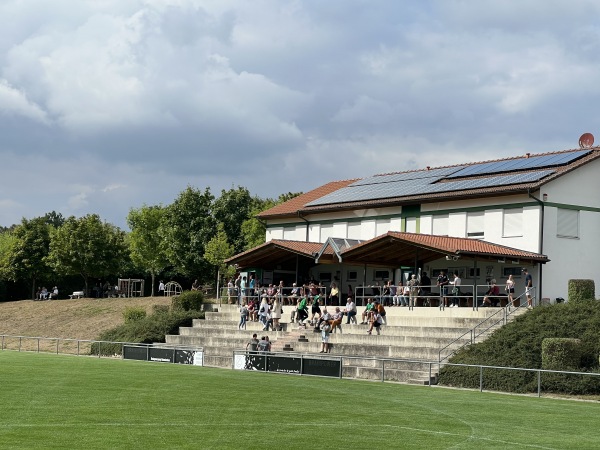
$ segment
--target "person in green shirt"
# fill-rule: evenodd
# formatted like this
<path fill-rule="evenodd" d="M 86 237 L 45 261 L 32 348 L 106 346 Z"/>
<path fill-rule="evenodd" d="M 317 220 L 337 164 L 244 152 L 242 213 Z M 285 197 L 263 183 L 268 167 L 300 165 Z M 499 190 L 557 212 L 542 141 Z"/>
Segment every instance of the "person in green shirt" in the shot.
<path fill-rule="evenodd" d="M 302 297 L 300 301 L 297 308 L 297 312 L 296 319 L 301 323 L 305 322 L 304 321 L 308 316 L 307 305 L 307 301 L 306 297 Z"/>
<path fill-rule="evenodd" d="M 373 302 L 371 298 L 369 298 L 367 302 L 366 309 L 363 311 L 362 316 L 362 320 L 361 324 L 367 324 L 370 319 L 372 313 L 373 307 Z"/>

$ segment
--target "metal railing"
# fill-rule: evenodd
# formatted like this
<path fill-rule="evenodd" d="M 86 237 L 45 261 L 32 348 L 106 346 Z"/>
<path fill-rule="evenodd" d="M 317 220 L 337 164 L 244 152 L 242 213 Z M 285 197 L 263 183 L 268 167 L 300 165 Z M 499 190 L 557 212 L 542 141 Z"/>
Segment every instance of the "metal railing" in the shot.
<path fill-rule="evenodd" d="M 249 352 L 245 350 L 239 349 L 233 351 L 232 369 L 236 369 L 235 364 L 236 356 L 266 358 L 272 356 L 307 359 L 319 359 L 339 361 L 341 366 L 338 378 L 355 380 L 366 378 L 383 382 L 399 382 L 398 377 L 389 375 L 394 375 L 394 371 L 411 370 L 394 368 L 390 367 L 391 364 L 413 366 L 419 365 L 426 368 L 425 370 L 411 369 L 416 372 L 426 372 L 429 382 L 423 381 L 431 387 L 436 385 L 441 368 L 445 366 L 453 366 L 469 368 L 475 368 L 479 370 L 479 391 L 483 393 L 485 386 L 485 370 L 497 370 L 520 371 L 526 373 L 535 373 L 537 377 L 537 396 L 541 398 L 542 390 L 542 374 L 551 374 L 573 375 L 583 377 L 591 376 L 598 377 L 600 373 L 549 370 L 514 367 L 494 366 L 470 364 L 443 363 L 435 361 L 430 361 L 394 358 L 368 357 L 312 353 L 286 352 Z M 371 376 L 367 377 L 354 377 L 349 375 L 353 370 L 344 370 L 344 368 L 356 367 L 367 370 Z M 373 361 L 373 366 L 350 366 L 349 362 L 358 361 Z M 302 373 L 283 372 L 270 372 L 302 376 Z M 412 380 L 408 377 L 404 382 Z M 264 372 L 268 372 L 266 365 Z M 304 375 L 308 376 L 320 376 L 318 375 Z M 246 367 L 240 370 L 248 370 Z"/>
<path fill-rule="evenodd" d="M 40 337 L 10 335 L 0 335 L 0 350 L 25 352 L 61 354 L 67 355 L 103 357 L 110 358 L 123 358 L 123 346 L 132 346 L 148 348 L 159 346 L 162 348 L 170 348 L 182 350 L 199 350 L 198 347 L 162 343 L 157 345 L 153 344 L 136 343 L 116 341 L 74 339 L 66 338 Z M 114 346 L 118 346 L 119 352 L 106 353 L 107 346 Z"/>
<path fill-rule="evenodd" d="M 527 303 L 523 301 L 527 294 L 524 293 L 513 299 L 513 303 L 519 302 L 519 306 L 513 306 L 509 303 L 488 317 L 477 324 L 471 329 L 458 337 L 439 350 L 438 355 L 438 362 L 442 363 L 458 351 L 468 345 L 474 344 L 479 337 L 507 323 L 510 316 L 515 314 L 518 311 L 527 308 Z M 464 341 L 467 336 L 469 337 L 468 341 L 463 343 L 457 347 L 452 348 L 458 341 Z M 535 305 L 535 288 L 531 288 L 530 292 Z M 443 357 L 444 351 L 448 353 Z"/>

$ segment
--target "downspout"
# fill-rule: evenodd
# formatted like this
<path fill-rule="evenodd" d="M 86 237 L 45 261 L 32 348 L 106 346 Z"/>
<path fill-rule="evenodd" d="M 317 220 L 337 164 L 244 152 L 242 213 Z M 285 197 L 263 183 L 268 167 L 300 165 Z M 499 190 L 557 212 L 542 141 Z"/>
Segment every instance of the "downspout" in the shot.
<path fill-rule="evenodd" d="M 311 223 L 302 216 L 300 211 L 298 211 L 297 214 L 299 218 L 306 222 L 306 227 L 305 242 L 309 242 L 309 223 Z"/>
<path fill-rule="evenodd" d="M 540 237 L 539 250 L 538 254 L 543 255 L 544 230 L 544 216 L 545 211 L 544 206 L 544 202 L 531 194 L 531 190 L 529 188 L 527 191 L 528 196 L 538 203 L 540 205 L 541 211 L 540 231 L 539 233 Z M 539 266 L 539 294 L 537 295 L 539 303 L 541 305 L 542 291 L 542 280 L 543 276 L 542 271 L 543 265 L 540 261 Z"/>

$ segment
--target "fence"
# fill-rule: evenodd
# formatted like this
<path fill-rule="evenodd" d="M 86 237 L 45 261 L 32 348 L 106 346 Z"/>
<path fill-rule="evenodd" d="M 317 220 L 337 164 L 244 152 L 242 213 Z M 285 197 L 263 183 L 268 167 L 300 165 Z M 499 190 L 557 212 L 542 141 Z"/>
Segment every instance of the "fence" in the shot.
<path fill-rule="evenodd" d="M 124 348 L 127 347 L 143 349 L 148 356 L 153 349 L 162 349 L 175 352 L 177 351 L 190 352 L 203 352 L 202 348 L 197 347 L 166 344 L 149 344 L 107 341 L 99 340 L 88 340 L 56 338 L 4 335 L 0 335 L 0 351 L 9 350 L 23 352 L 48 353 L 81 356 L 92 356 L 112 358 L 124 358 Z"/>

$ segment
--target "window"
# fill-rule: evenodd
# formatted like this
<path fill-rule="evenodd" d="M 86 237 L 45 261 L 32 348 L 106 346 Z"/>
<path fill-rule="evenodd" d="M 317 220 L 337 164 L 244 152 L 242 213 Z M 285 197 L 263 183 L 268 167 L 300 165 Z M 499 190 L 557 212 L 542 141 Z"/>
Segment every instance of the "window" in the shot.
<path fill-rule="evenodd" d="M 325 225 L 321 225 L 320 228 L 320 243 L 324 243 L 328 238 L 333 236 L 333 224 L 329 224 Z"/>
<path fill-rule="evenodd" d="M 414 217 L 409 217 L 411 218 L 406 218 L 406 232 L 415 233 L 416 233 L 417 229 L 416 231 L 417 219 Z"/>
<path fill-rule="evenodd" d="M 286 240 L 295 240 L 296 234 L 296 228 L 294 227 L 284 227 L 283 232 L 283 239 Z"/>
<path fill-rule="evenodd" d="M 504 267 L 503 270 L 503 276 L 507 278 L 508 278 L 509 275 L 513 275 L 513 277 L 517 278 L 521 278 L 522 268 L 520 267 Z"/>
<path fill-rule="evenodd" d="M 579 211 L 577 210 L 558 208 L 557 211 L 557 237 L 568 238 L 579 238 Z"/>
<path fill-rule="evenodd" d="M 467 214 L 467 237 L 480 238 L 484 238 L 484 212 L 473 212 Z"/>
<path fill-rule="evenodd" d="M 382 219 L 380 220 L 376 220 L 376 236 L 378 236 L 386 233 L 390 230 L 391 224 L 390 220 L 388 219 Z"/>
<path fill-rule="evenodd" d="M 326 282 L 330 282 L 332 278 L 332 276 L 331 272 L 326 273 L 324 272 L 323 272 L 319 274 L 319 281 Z"/>
<path fill-rule="evenodd" d="M 449 219 L 448 215 L 444 215 L 440 216 L 433 216 L 433 235 L 448 236 L 448 219 Z"/>
<path fill-rule="evenodd" d="M 356 281 L 357 279 L 357 271 L 348 271 L 347 278 L 348 281 Z"/>
<path fill-rule="evenodd" d="M 385 280 L 389 279 L 389 271 L 387 270 L 375 270 L 374 276 L 374 280 Z"/>
<path fill-rule="evenodd" d="M 469 277 L 472 278 L 476 277 L 480 277 L 480 268 L 470 268 L 469 271 Z"/>
<path fill-rule="evenodd" d="M 350 239 L 361 239 L 361 224 L 360 222 L 350 223 L 348 225 L 347 238 Z"/>
<path fill-rule="evenodd" d="M 510 209 L 504 210 L 503 219 L 503 237 L 517 237 L 523 235 L 522 229 L 523 221 L 523 211 L 522 207 L 517 209 Z"/>

